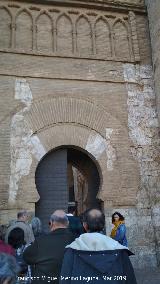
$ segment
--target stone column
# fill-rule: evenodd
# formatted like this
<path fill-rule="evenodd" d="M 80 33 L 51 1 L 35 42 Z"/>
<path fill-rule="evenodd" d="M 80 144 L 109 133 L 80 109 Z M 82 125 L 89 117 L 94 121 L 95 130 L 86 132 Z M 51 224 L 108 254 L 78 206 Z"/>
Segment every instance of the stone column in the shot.
<path fill-rule="evenodd" d="M 152 54 L 153 66 L 154 74 L 155 88 L 156 94 L 157 106 L 159 121 L 160 123 L 160 1 L 158 0 L 145 0 L 147 6 L 149 22 L 150 32 L 151 41 L 152 49 Z"/>

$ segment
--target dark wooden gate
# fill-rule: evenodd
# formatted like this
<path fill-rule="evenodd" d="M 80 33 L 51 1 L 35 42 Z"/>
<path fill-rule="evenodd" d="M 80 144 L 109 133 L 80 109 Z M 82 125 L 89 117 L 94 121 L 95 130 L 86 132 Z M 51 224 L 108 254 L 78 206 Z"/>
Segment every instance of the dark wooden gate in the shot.
<path fill-rule="evenodd" d="M 48 231 L 48 224 L 50 215 L 57 209 L 62 209 L 66 210 L 68 205 L 68 199 L 67 176 L 67 149 L 61 149 L 54 152 L 49 153 L 40 163 L 36 171 L 35 179 L 38 192 L 40 196 L 40 200 L 36 204 L 35 212 L 37 217 L 41 219 L 44 229 Z"/>
<path fill-rule="evenodd" d="M 68 175 L 67 177 L 67 164 L 69 163 L 84 173 L 87 180 L 87 196 L 85 202 L 83 199 L 84 208 L 97 207 L 101 207 L 100 201 L 96 198 L 98 193 L 100 180 L 98 172 L 96 166 L 92 160 L 84 153 L 76 149 L 72 148 L 62 148 L 55 151 L 48 153 L 40 163 L 36 171 L 35 180 L 37 189 L 40 196 L 40 200 L 36 204 L 35 212 L 37 217 L 41 219 L 43 227 L 47 232 L 49 228 L 48 225 L 50 215 L 57 209 L 62 209 L 67 211 L 68 203 L 74 200 L 69 200 Z"/>

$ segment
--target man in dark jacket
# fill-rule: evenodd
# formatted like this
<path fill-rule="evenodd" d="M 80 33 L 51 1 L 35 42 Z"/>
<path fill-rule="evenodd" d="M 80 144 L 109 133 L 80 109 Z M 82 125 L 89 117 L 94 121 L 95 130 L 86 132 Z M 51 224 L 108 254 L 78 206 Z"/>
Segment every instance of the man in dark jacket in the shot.
<path fill-rule="evenodd" d="M 103 229 L 105 224 L 105 219 L 104 215 L 100 210 L 96 209 L 92 209 L 88 210 L 84 216 L 84 221 L 83 225 L 87 233 L 82 234 L 82 235 L 69 245 L 68 245 L 65 253 L 63 262 L 62 267 L 60 279 L 60 284 L 66 284 L 79 283 L 84 284 L 88 283 L 97 284 L 105 283 L 116 284 L 137 284 L 132 265 L 128 256 L 133 254 L 127 249 L 129 248 L 123 246 L 116 241 L 100 233 Z"/>
<path fill-rule="evenodd" d="M 42 236 L 36 239 L 33 244 L 26 248 L 23 255 L 25 260 L 27 264 L 31 265 L 32 275 L 31 279 L 33 283 L 54 283 L 54 284 L 58 283 L 58 279 L 61 267 L 65 246 L 71 243 L 74 239 L 73 235 L 68 229 L 68 219 L 64 211 L 60 210 L 56 210 L 51 216 L 49 224 L 51 232 L 47 235 Z"/>
<path fill-rule="evenodd" d="M 69 221 L 69 228 L 71 231 L 75 236 L 75 237 L 79 237 L 83 232 L 84 234 L 84 229 L 82 225 L 79 217 L 77 216 L 76 215 L 76 206 L 69 206 L 68 208 L 68 212 L 67 216 Z"/>

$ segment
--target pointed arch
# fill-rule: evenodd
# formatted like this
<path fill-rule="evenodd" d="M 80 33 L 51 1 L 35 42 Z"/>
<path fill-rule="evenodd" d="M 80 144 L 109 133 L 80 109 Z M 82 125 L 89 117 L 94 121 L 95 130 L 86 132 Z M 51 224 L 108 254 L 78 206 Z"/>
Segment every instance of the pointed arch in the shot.
<path fill-rule="evenodd" d="M 49 52 L 53 52 L 53 23 L 52 18 L 48 12 L 46 11 L 41 11 L 37 18 L 36 19 L 36 28 L 37 26 L 36 32 L 37 32 L 36 36 L 37 42 L 37 49 L 38 51 Z"/>
<path fill-rule="evenodd" d="M 23 8 L 18 11 L 15 18 L 16 27 L 15 36 L 15 45 L 17 49 L 26 50 L 32 50 L 33 48 L 33 19 L 31 14 L 29 10 L 25 8 Z"/>
<path fill-rule="evenodd" d="M 129 36 L 128 27 L 127 27 L 125 22 L 121 19 L 116 19 L 113 25 L 114 41 L 114 43 L 115 55 L 117 59 L 121 58 L 122 59 L 130 59 L 130 51 L 129 40 Z"/>
<path fill-rule="evenodd" d="M 90 22 L 87 16 L 85 15 L 80 15 L 77 20 L 76 23 L 77 42 L 77 49 L 78 53 L 82 56 L 88 56 L 93 54 L 93 50 L 92 35 L 92 30 Z"/>
<path fill-rule="evenodd" d="M 65 55 L 72 54 L 73 52 L 73 26 L 72 21 L 68 14 L 64 13 L 62 13 L 57 19 L 56 23 L 57 37 L 57 50 L 59 53 L 63 53 Z"/>
<path fill-rule="evenodd" d="M 107 57 L 111 57 L 112 53 L 111 46 L 111 33 L 110 26 L 108 22 L 105 18 L 101 16 L 96 21 L 94 27 L 95 34 L 96 50 L 96 54 L 101 57 L 105 58 Z"/>
<path fill-rule="evenodd" d="M 10 48 L 11 46 L 11 30 L 12 16 L 10 11 L 7 7 L 3 6 L 0 6 L 0 48 Z"/>

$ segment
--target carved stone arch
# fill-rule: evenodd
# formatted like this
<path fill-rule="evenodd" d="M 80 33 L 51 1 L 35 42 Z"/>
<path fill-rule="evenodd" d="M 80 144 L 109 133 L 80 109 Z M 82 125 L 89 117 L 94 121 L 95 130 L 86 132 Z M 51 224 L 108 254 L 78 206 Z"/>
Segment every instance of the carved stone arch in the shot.
<path fill-rule="evenodd" d="M 97 18 L 94 24 L 95 41 L 96 47 L 96 54 L 101 57 L 103 58 L 110 57 L 112 56 L 112 52 L 111 35 L 111 29 L 110 25 L 108 21 L 105 17 L 101 16 Z M 106 29 L 107 26 L 107 31 Z M 104 22 L 104 26 L 103 24 Z M 99 27 L 98 25 L 99 23 Z"/>
<path fill-rule="evenodd" d="M 129 60 L 131 56 L 130 44 L 129 39 L 129 31 L 128 27 L 123 19 L 119 18 L 116 18 L 112 26 L 112 28 L 114 36 L 114 43 L 115 55 L 117 59 L 127 59 Z"/>
<path fill-rule="evenodd" d="M 94 28 L 95 30 L 96 23 L 100 20 L 104 21 L 108 26 L 110 33 L 111 31 L 111 25 L 106 17 L 102 15 L 98 16 L 97 16 L 94 23 Z"/>
<path fill-rule="evenodd" d="M 125 21 L 124 19 L 120 18 L 116 18 L 113 23 L 111 28 L 113 29 L 116 23 L 118 22 L 122 23 L 122 24 L 126 29 L 128 34 L 128 31 L 129 33 L 128 26 Z"/>
<path fill-rule="evenodd" d="M 53 20 L 50 14 L 45 10 L 41 10 L 41 11 L 38 16 L 37 16 L 35 21 L 36 27 L 36 47 L 38 51 L 47 52 L 53 52 Z"/>
<path fill-rule="evenodd" d="M 77 26 L 77 22 L 78 22 L 80 18 L 85 18 L 90 26 L 91 29 L 91 23 L 89 19 L 88 15 L 84 14 L 79 14 L 75 22 L 76 27 Z"/>
<path fill-rule="evenodd" d="M 58 22 L 60 18 L 64 16 L 64 17 L 69 18 L 67 19 L 71 22 L 72 26 L 73 24 L 72 20 L 70 16 L 67 12 L 61 12 L 58 16 L 55 23 L 56 23 L 56 29 L 57 27 L 57 22 Z"/>
<path fill-rule="evenodd" d="M 4 6 L 0 6 L 0 48 L 10 48 L 11 46 L 11 36 L 12 20 L 12 14 L 8 7 Z M 8 15 L 8 19 L 6 18 Z"/>
<path fill-rule="evenodd" d="M 40 16 L 44 14 L 48 16 L 50 19 L 52 23 L 53 21 L 51 14 L 46 10 L 40 10 L 40 11 L 35 20 L 35 22 L 36 24 Z"/>
<path fill-rule="evenodd" d="M 73 25 L 71 17 L 66 13 L 62 13 L 57 17 L 56 22 L 56 51 L 65 55 L 72 54 L 73 52 Z"/>
<path fill-rule="evenodd" d="M 0 8 L 0 10 L 3 9 L 7 11 L 11 18 L 12 21 L 13 17 L 11 10 L 6 6 L 4 5 L 1 5 Z"/>
<path fill-rule="evenodd" d="M 76 30 L 77 40 L 77 51 L 80 56 L 84 57 L 88 56 L 93 55 L 93 42 L 92 31 L 92 27 L 88 17 L 86 16 L 88 15 L 80 14 L 76 20 L 75 26 Z"/>
<path fill-rule="evenodd" d="M 33 48 L 33 18 L 31 12 L 26 8 L 20 8 L 16 14 L 15 19 L 15 45 L 16 49 L 24 50 L 25 51 L 34 49 Z"/>

